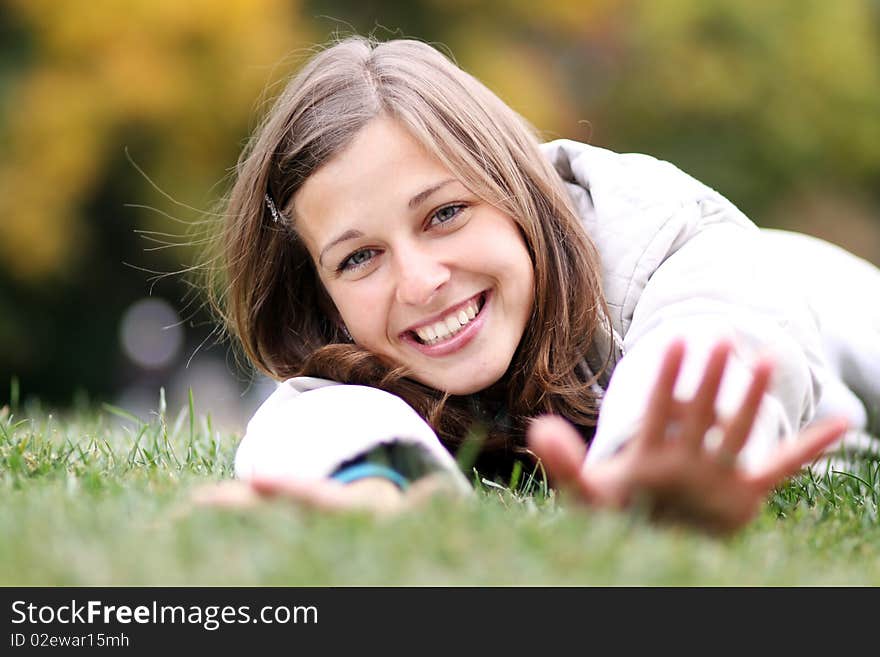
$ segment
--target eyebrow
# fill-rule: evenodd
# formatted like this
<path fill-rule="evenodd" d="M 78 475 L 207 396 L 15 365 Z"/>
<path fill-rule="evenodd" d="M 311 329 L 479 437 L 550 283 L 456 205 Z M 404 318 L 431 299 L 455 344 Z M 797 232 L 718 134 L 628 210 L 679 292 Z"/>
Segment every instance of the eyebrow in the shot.
<path fill-rule="evenodd" d="M 433 185 L 412 197 L 408 203 L 408 208 L 413 209 L 417 207 L 433 194 L 445 186 L 456 181 L 456 179 L 450 178 Z"/>
<path fill-rule="evenodd" d="M 363 233 L 360 231 L 352 229 L 348 229 L 325 246 L 322 250 L 318 258 L 319 264 L 323 265 L 323 259 L 326 252 L 342 242 L 358 238 L 363 237 Z"/>
<path fill-rule="evenodd" d="M 450 178 L 435 184 L 418 193 L 411 198 L 407 204 L 409 209 L 414 209 L 426 201 L 429 197 L 442 188 L 450 183 L 457 182 L 455 178 Z M 323 259 L 325 254 L 331 249 L 341 243 L 353 239 L 360 238 L 364 235 L 361 231 L 353 229 L 348 229 L 328 243 L 322 250 L 318 259 L 319 264 L 323 265 Z"/>

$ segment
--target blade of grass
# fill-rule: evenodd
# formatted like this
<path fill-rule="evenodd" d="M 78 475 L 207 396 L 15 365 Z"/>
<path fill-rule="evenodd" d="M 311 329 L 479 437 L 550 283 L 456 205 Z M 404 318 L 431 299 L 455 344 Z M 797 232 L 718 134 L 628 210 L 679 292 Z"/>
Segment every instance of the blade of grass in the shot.
<path fill-rule="evenodd" d="M 508 487 L 512 492 L 516 492 L 522 473 L 522 465 L 520 461 L 516 460 L 513 465 L 512 469 L 509 483 Z"/>
<path fill-rule="evenodd" d="M 139 418 L 131 413 L 123 409 L 108 403 L 102 403 L 102 408 L 113 415 L 133 422 L 139 425 L 144 425 L 143 421 Z"/>
<path fill-rule="evenodd" d="M 140 442 L 148 427 L 146 424 L 140 430 L 136 438 L 133 446 L 129 453 L 128 458 L 128 462 L 130 467 L 131 467 L 137 455 L 137 452 L 139 448 Z"/>
<path fill-rule="evenodd" d="M 853 473 L 845 471 L 832 470 L 832 473 L 839 475 L 843 475 L 851 478 L 865 485 L 867 489 L 871 494 L 874 499 L 877 500 L 877 491 L 866 481 L 864 479 Z"/>
<path fill-rule="evenodd" d="M 466 473 L 472 470 L 486 438 L 486 429 L 482 424 L 475 427 L 471 428 L 459 447 L 455 455 L 455 459 L 461 471 Z"/>
<path fill-rule="evenodd" d="M 195 436 L 195 421 L 194 400 L 192 388 L 188 387 L 188 394 L 189 420 L 189 436 L 186 459 L 187 463 L 190 463 L 193 459 L 193 455 Z"/>

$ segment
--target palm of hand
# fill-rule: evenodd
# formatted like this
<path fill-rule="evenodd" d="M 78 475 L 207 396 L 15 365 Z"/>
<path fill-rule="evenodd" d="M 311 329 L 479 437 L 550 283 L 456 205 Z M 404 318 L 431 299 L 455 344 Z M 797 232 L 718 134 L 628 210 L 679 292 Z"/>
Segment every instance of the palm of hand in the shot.
<path fill-rule="evenodd" d="M 752 519 L 769 491 L 759 480 L 739 468 L 722 464 L 707 451 L 693 453 L 674 445 L 663 448 L 646 450 L 627 449 L 617 458 L 590 468 L 582 474 L 598 505 L 619 508 L 644 505 L 653 519 L 680 521 L 714 531 L 724 532 L 737 529 Z"/>

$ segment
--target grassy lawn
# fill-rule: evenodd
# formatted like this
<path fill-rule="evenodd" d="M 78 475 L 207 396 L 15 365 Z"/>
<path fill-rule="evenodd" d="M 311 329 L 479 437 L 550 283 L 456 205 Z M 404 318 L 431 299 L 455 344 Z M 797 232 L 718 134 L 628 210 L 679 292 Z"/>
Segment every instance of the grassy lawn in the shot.
<path fill-rule="evenodd" d="M 229 477 L 237 437 L 218 435 L 192 405 L 174 419 L 158 414 L 147 424 L 109 407 L 57 417 L 35 407 L 0 410 L 0 584 L 7 585 L 796 585 L 856 584 L 880 585 L 880 462 L 864 461 L 858 475 L 806 473 L 775 493 L 758 520 L 734 538 L 716 539 L 682 529 L 649 525 L 637 515 L 597 513 L 566 507 L 540 485 L 524 475 L 515 489 L 484 484 L 472 501 L 436 500 L 418 512 L 380 520 L 362 514 L 328 515 L 276 502 L 245 511 L 206 510 L 189 504 L 194 487 Z"/>

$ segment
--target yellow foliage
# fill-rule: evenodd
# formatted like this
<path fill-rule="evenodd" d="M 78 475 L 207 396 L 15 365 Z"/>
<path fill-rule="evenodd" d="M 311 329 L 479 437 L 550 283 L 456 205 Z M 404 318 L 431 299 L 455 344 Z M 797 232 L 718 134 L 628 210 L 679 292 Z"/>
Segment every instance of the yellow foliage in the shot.
<path fill-rule="evenodd" d="M 643 74 L 634 77 L 646 102 L 658 103 L 672 113 L 744 116 L 762 125 L 772 139 L 778 138 L 783 146 L 798 149 L 818 148 L 817 140 L 826 139 L 834 123 L 844 118 L 853 137 L 847 147 L 853 156 L 865 145 L 864 139 L 877 136 L 877 117 L 857 113 L 841 117 L 828 110 L 830 102 L 840 107 L 877 107 L 877 91 L 880 87 L 880 56 L 870 4 L 861 0 L 841 0 L 837 2 L 745 2 L 741 0 L 668 0 L 662 3 L 639 0 L 626 36 L 639 64 L 646 65 Z M 880 156 L 880 142 L 874 140 L 873 156 Z"/>
<path fill-rule="evenodd" d="M 483 24 L 470 22 L 452 36 L 449 43 L 459 65 L 476 77 L 550 139 L 555 131 L 570 132 L 577 119 L 573 106 L 568 100 L 563 81 L 555 73 L 546 53 L 496 33 Z"/>
<path fill-rule="evenodd" d="M 470 14 L 467 18 L 461 17 L 463 23 L 481 19 L 494 25 L 497 33 L 502 25 L 508 32 L 517 27 L 550 31 L 562 39 L 583 36 L 600 40 L 625 14 L 628 4 L 619 0 L 554 0 L 539 2 L 531 0 L 433 0 L 433 4 L 447 12 L 452 9 L 461 14 Z M 474 30 L 472 35 L 476 40 L 473 45 L 480 48 L 481 36 Z"/>
<path fill-rule="evenodd" d="M 12 91 L 7 116 L 8 149 L 0 165 L 0 265 L 22 280 L 38 280 L 61 272 L 88 249 L 88 223 L 81 206 L 110 161 L 117 161 L 126 144 L 120 130 L 133 125 L 162 136 L 168 152 L 178 155 L 158 158 L 175 163 L 174 179 L 220 171 L 228 163 L 217 161 L 217 143 L 226 140 L 238 142 L 242 136 L 228 132 L 230 127 L 245 122 L 281 56 L 308 41 L 295 4 L 287 0 L 94 1 L 62 0 L 17 0 L 10 5 L 35 38 L 37 54 L 32 67 L 22 73 Z M 195 135 L 200 142 L 181 159 L 179 145 Z"/>

